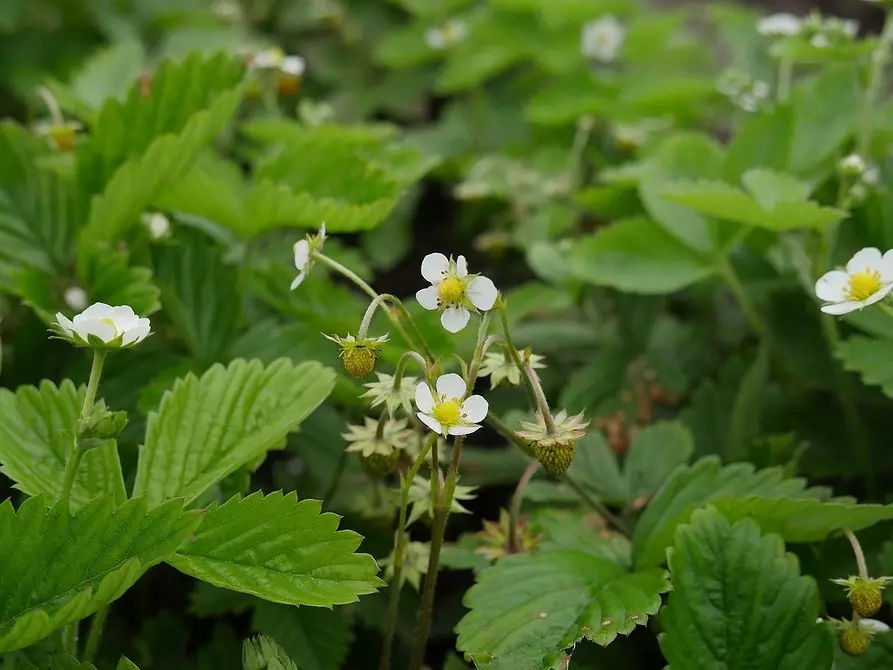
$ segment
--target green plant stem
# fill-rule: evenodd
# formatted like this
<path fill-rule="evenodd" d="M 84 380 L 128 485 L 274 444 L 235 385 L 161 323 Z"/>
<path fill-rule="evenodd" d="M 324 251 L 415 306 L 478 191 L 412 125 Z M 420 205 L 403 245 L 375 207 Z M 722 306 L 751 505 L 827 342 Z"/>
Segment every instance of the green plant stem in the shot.
<path fill-rule="evenodd" d="M 67 513 L 70 506 L 70 496 L 76 476 L 78 468 L 85 453 L 79 447 L 79 438 L 75 434 L 65 468 L 59 502 L 62 510 Z M 93 407 L 100 380 L 106 351 L 94 350 L 93 360 L 90 375 L 80 416 L 82 420 L 88 417 Z M 78 427 L 74 430 L 77 434 Z"/>
<path fill-rule="evenodd" d="M 313 257 L 351 281 L 367 294 L 374 302 L 381 296 L 367 283 L 355 273 L 348 268 L 321 253 L 316 253 Z M 395 297 L 390 296 L 394 305 L 409 324 L 419 338 L 419 343 L 429 360 L 433 362 L 434 358 L 429 347 L 402 302 Z M 392 311 L 386 310 L 389 319 L 404 341 L 410 348 L 417 349 L 417 345 L 406 331 L 399 319 Z"/>
<path fill-rule="evenodd" d="M 882 92 L 885 76 L 885 71 L 891 55 L 891 48 L 893 48 L 893 21 L 889 12 L 888 13 L 877 46 L 872 54 L 871 67 L 869 75 L 869 81 L 864 102 L 862 119 L 857 146 L 857 153 L 864 157 L 868 154 L 873 136 L 877 102 Z"/>
<path fill-rule="evenodd" d="M 515 490 L 511 501 L 508 544 L 508 549 L 510 553 L 519 553 L 521 550 L 521 543 L 519 542 L 520 528 L 520 510 L 524 493 L 528 485 L 539 466 L 538 462 L 535 460 L 530 463 L 520 479 Z"/>
<path fill-rule="evenodd" d="M 789 57 L 781 57 L 779 64 L 777 87 L 776 95 L 778 102 L 785 103 L 789 100 L 792 83 L 794 63 Z"/>
<path fill-rule="evenodd" d="M 737 274 L 731 264 L 726 257 L 723 257 L 718 267 L 720 275 L 722 276 L 735 296 L 751 327 L 761 338 L 769 336 L 769 330 L 763 318 L 744 288 Z"/>
<path fill-rule="evenodd" d="M 342 449 L 341 453 L 337 462 L 335 470 L 325 493 L 321 501 L 328 506 L 338 490 L 343 479 L 349 457 L 349 453 L 346 449 Z"/>
<path fill-rule="evenodd" d="M 537 407 L 546 427 L 548 434 L 553 436 L 557 432 L 553 416 L 538 376 L 534 369 L 528 364 L 524 364 L 523 368 L 523 372 L 533 393 L 537 400 Z"/>
<path fill-rule="evenodd" d="M 380 663 L 380 670 L 389 670 L 391 662 L 391 656 L 397 620 L 403 568 L 403 563 L 406 544 L 406 523 L 408 511 L 409 491 L 412 482 L 418 472 L 428 453 L 437 440 L 437 435 L 432 433 L 427 439 L 421 452 L 414 462 L 406 476 L 401 475 L 401 500 L 394 556 L 394 573 L 391 582 L 391 588 L 385 634 Z"/>
<path fill-rule="evenodd" d="M 869 579 L 865 556 L 860 543 L 854 533 L 845 527 L 844 532 L 851 545 L 856 559 L 859 575 L 864 580 Z M 860 618 L 859 613 L 854 609 L 852 615 L 852 622 L 854 626 L 858 625 Z"/>
<path fill-rule="evenodd" d="M 93 617 L 84 652 L 84 661 L 92 663 L 95 657 L 101 643 L 105 622 L 111 605 L 107 605 L 99 610 Z"/>
<path fill-rule="evenodd" d="M 62 633 L 62 646 L 64 651 L 73 656 L 77 656 L 78 634 L 78 626 L 79 622 L 75 621 L 65 626 Z"/>
<path fill-rule="evenodd" d="M 576 480 L 571 474 L 565 473 L 562 477 L 565 481 L 581 500 L 609 522 L 623 534 L 628 537 L 632 537 L 632 529 L 618 517 L 609 511 L 605 505 L 590 495 Z"/>
<path fill-rule="evenodd" d="M 512 361 L 520 372 L 525 383 L 525 388 L 528 394 L 531 407 L 535 408 L 538 407 L 537 396 L 530 384 L 525 371 L 525 367 L 519 356 L 518 351 L 512 339 L 508 322 L 507 315 L 506 304 L 501 295 L 498 299 L 498 308 L 500 312 L 501 323 L 509 355 Z"/>

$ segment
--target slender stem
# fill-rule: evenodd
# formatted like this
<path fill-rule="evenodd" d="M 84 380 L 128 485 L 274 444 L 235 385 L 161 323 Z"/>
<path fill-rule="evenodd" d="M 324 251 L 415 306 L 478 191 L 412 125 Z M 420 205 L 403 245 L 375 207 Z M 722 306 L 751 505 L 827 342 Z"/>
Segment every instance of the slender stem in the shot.
<path fill-rule="evenodd" d="M 79 631 L 78 626 L 79 622 L 75 621 L 65 626 L 63 630 L 62 646 L 64 651 L 73 656 L 77 656 L 78 634 Z"/>
<path fill-rule="evenodd" d="M 391 661 L 391 655 L 396 626 L 402 577 L 403 565 L 406 543 L 406 524 L 410 486 L 426 457 L 428 452 L 437 441 L 437 435 L 432 433 L 427 439 L 421 452 L 414 462 L 406 476 L 401 475 L 401 501 L 394 556 L 394 574 L 392 578 L 384 643 L 380 660 L 380 670 L 389 670 Z"/>
<path fill-rule="evenodd" d="M 554 435 L 556 432 L 556 428 L 550 408 L 538 376 L 534 369 L 528 364 L 524 364 L 523 369 L 524 374 L 529 381 L 529 385 L 532 390 L 537 400 L 538 411 L 542 417 L 549 435 Z"/>
<path fill-rule="evenodd" d="M 719 265 L 719 272 L 724 279 L 735 296 L 751 327 L 760 337 L 765 337 L 769 335 L 769 330 L 763 318 L 744 288 L 736 272 L 726 257 L 723 257 Z"/>
<path fill-rule="evenodd" d="M 505 301 L 500 297 L 498 300 L 498 307 L 500 311 L 501 324 L 503 329 L 504 334 L 509 356 L 522 375 L 529 398 L 530 403 L 533 408 L 538 407 L 536 394 L 530 385 L 525 369 L 524 363 L 522 362 L 512 338 L 511 335 L 507 317 L 507 313 Z"/>
<path fill-rule="evenodd" d="M 779 66 L 777 86 L 777 100 L 781 103 L 785 103 L 789 100 L 792 83 L 794 63 L 789 57 L 782 57 L 779 62 Z"/>
<path fill-rule="evenodd" d="M 483 314 L 479 326 L 476 346 L 472 361 L 469 370 L 467 382 L 467 394 L 471 393 L 476 382 L 488 339 L 487 334 L 491 318 L 491 312 L 488 311 Z"/>
<path fill-rule="evenodd" d="M 99 610 L 94 616 L 92 621 L 85 648 L 84 657 L 84 662 L 93 662 L 94 659 L 101 643 L 105 622 L 111 605 L 107 605 Z"/>
<path fill-rule="evenodd" d="M 335 471 L 325 492 L 322 499 L 323 503 L 329 505 L 341 484 L 348 463 L 349 453 L 346 449 L 343 449 L 337 462 Z"/>
<path fill-rule="evenodd" d="M 421 355 L 414 351 L 406 351 L 398 361 L 394 375 L 393 389 L 398 392 L 401 387 L 403 378 L 407 364 L 410 360 L 414 360 L 421 368 L 426 379 L 429 373 L 427 361 Z"/>
<path fill-rule="evenodd" d="M 76 476 L 78 468 L 85 453 L 79 447 L 77 434 L 75 434 L 64 472 L 60 498 L 60 508 L 67 513 L 70 506 L 70 496 Z M 99 384 L 106 352 L 99 350 L 94 350 L 93 360 L 90 375 L 80 416 L 81 420 L 86 419 L 92 410 Z M 78 428 L 74 429 L 77 433 Z"/>
<path fill-rule="evenodd" d="M 885 76 L 885 70 L 890 58 L 893 41 L 893 21 L 888 13 L 876 48 L 872 54 L 871 67 L 868 86 L 864 102 L 863 115 L 857 146 L 857 152 L 863 156 L 867 156 L 873 134 L 874 128 L 876 105 L 882 92 Z"/>
<path fill-rule="evenodd" d="M 521 550 L 521 543 L 519 542 L 520 528 L 520 510 L 524 493 L 528 485 L 539 466 L 538 462 L 534 460 L 530 463 L 520 479 L 513 495 L 510 510 L 510 518 L 509 529 L 508 548 L 511 553 L 519 553 Z"/>
<path fill-rule="evenodd" d="M 56 99 L 50 91 L 45 86 L 39 86 L 37 90 L 38 95 L 42 98 L 47 107 L 51 117 L 53 125 L 60 126 L 64 124 L 64 118 L 62 114 L 61 109 Z"/>
<path fill-rule="evenodd" d="M 859 575 L 862 579 L 867 580 L 869 576 L 865 557 L 859 541 L 853 532 L 846 528 L 844 528 L 844 532 L 851 545 L 854 552 L 858 568 Z"/>
<path fill-rule="evenodd" d="M 632 537 L 632 529 L 624 522 L 605 507 L 603 503 L 594 498 L 569 474 L 565 473 L 562 477 L 570 487 L 581 499 L 581 500 L 618 529 L 622 533 L 628 537 Z"/>

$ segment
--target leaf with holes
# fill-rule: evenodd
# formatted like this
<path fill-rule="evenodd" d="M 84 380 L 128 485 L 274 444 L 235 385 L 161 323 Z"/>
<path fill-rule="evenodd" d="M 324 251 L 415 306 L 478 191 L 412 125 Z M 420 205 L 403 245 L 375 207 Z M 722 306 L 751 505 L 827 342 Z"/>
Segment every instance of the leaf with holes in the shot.
<path fill-rule="evenodd" d="M 351 630 L 351 618 L 341 609 L 326 610 L 296 607 L 266 602 L 261 602 L 255 607 L 251 625 L 254 630 L 278 640 L 287 654 L 298 663 L 301 670 L 338 670 L 343 667 L 353 638 Z"/>
<path fill-rule="evenodd" d="M 285 435 L 292 430 L 329 395 L 334 386 L 335 373 L 314 361 L 297 365 L 286 359 L 280 359 L 267 366 L 256 360 L 249 362 L 239 359 L 226 366 L 217 364 L 199 378 L 191 374 L 177 381 L 171 391 L 166 393 L 157 412 L 149 413 L 145 444 L 141 446 L 134 488 L 134 496 L 146 495 L 153 505 L 180 496 L 192 501 L 213 485 L 242 466 L 261 458 L 268 450 L 283 446 Z"/>
<path fill-rule="evenodd" d="M 661 594 L 670 588 L 666 573 L 658 568 L 630 573 L 615 563 L 586 553 L 570 550 L 508 556 L 479 574 L 477 583 L 465 595 L 465 604 L 471 610 L 457 625 L 458 640 L 457 647 L 477 668 L 495 670 L 542 670 L 561 658 L 563 651 L 585 637 L 606 646 L 619 634 L 628 635 L 638 625 L 644 625 L 661 605 Z"/>
<path fill-rule="evenodd" d="M 58 387 L 46 379 L 38 387 L 28 386 L 20 387 L 15 393 L 0 388 L 0 471 L 15 482 L 15 487 L 32 496 L 47 493 L 53 499 L 59 498 L 66 463 L 87 388 L 77 388 L 67 379 Z M 70 499 L 72 508 L 77 509 L 95 497 L 111 492 L 117 492 L 119 504 L 126 496 L 122 471 L 115 442 L 110 440 L 86 453 L 76 476 Z M 98 408 L 104 407 L 101 400 Z"/>
<path fill-rule="evenodd" d="M 659 642 L 672 670 L 699 670 L 722 667 L 731 670 L 760 670 L 767 668 L 781 670 L 830 669 L 834 653 L 834 639 L 828 627 L 815 623 L 819 612 L 819 594 L 815 580 L 801 575 L 796 558 L 786 553 L 782 540 L 776 535 L 761 536 L 759 527 L 748 519 L 731 525 L 716 509 L 708 509 L 694 512 L 690 523 L 676 528 L 675 547 L 669 551 L 668 561 L 673 587 L 668 603 L 661 616 L 664 632 Z"/>
<path fill-rule="evenodd" d="M 277 603 L 326 607 L 354 602 L 358 596 L 373 593 L 384 583 L 377 577 L 378 567 L 371 555 L 354 553 L 363 538 L 355 532 L 337 529 L 340 517 L 331 513 L 320 513 L 321 504 L 314 500 L 298 501 L 296 494 L 272 493 L 266 496 L 258 492 L 243 499 L 237 496 L 218 507 L 213 506 L 192 540 L 166 561 L 179 570 L 216 586 L 246 593 Z"/>
<path fill-rule="evenodd" d="M 169 501 L 150 510 L 145 499 L 131 500 L 116 508 L 111 496 L 95 497 L 73 516 L 56 505 L 48 510 L 46 500 L 39 496 L 27 499 L 16 511 L 9 499 L 0 505 L 0 543 L 5 547 L 15 547 L 15 551 L 5 551 L 0 561 L 0 652 L 16 650 L 38 641 L 68 623 L 83 619 L 119 597 L 151 566 L 174 552 L 198 525 L 202 513 L 183 511 L 182 501 Z"/>
<path fill-rule="evenodd" d="M 785 478 L 782 468 L 768 468 L 757 471 L 751 464 L 739 463 L 723 466 L 717 457 L 708 456 L 685 468 L 679 469 L 667 480 L 648 505 L 637 525 L 633 539 L 633 560 L 637 567 L 659 565 L 664 561 L 666 548 L 672 545 L 675 530 L 678 525 L 687 521 L 695 509 L 717 500 L 740 498 L 745 496 L 771 498 L 796 498 L 819 499 L 827 496 L 827 492 L 817 488 L 807 489 L 805 480 L 797 478 Z"/>

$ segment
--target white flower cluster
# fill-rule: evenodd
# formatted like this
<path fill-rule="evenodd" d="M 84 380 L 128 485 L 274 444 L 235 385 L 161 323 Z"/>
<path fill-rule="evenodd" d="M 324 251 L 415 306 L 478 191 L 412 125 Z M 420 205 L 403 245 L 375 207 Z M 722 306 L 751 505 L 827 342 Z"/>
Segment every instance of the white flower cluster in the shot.
<path fill-rule="evenodd" d="M 746 112 L 752 113 L 757 111 L 768 97 L 771 91 L 769 84 L 764 81 L 756 79 L 749 73 L 739 69 L 731 68 L 721 74 L 716 83 L 717 90 L 728 98 L 739 108 Z"/>
<path fill-rule="evenodd" d="M 464 41 L 468 34 L 468 26 L 464 21 L 454 19 L 446 22 L 443 26 L 433 27 L 428 29 L 425 34 L 425 41 L 428 47 L 434 50 L 444 50 L 460 42 Z"/>
<path fill-rule="evenodd" d="M 760 34 L 773 38 L 799 38 L 818 48 L 824 48 L 852 42 L 858 33 L 859 25 L 858 21 L 833 17 L 825 17 L 814 11 L 807 17 L 801 17 L 788 13 L 777 13 L 761 18 L 757 23 L 756 29 Z"/>
<path fill-rule="evenodd" d="M 306 68 L 306 62 L 302 57 L 295 55 L 287 55 L 280 47 L 273 47 L 252 55 L 250 64 L 251 68 L 255 70 L 277 72 L 284 75 L 299 78 L 303 76 Z"/>
<path fill-rule="evenodd" d="M 603 63 L 609 63 L 615 60 L 626 38 L 626 32 L 624 27 L 614 15 L 608 15 L 585 24 L 581 31 L 581 53 L 587 58 Z"/>
<path fill-rule="evenodd" d="M 876 303 L 885 298 L 893 288 L 893 249 L 883 254 L 876 247 L 863 248 L 853 256 L 847 264 L 845 270 L 831 270 L 816 281 L 815 292 L 818 298 L 826 303 L 820 309 L 827 314 L 843 315 Z"/>

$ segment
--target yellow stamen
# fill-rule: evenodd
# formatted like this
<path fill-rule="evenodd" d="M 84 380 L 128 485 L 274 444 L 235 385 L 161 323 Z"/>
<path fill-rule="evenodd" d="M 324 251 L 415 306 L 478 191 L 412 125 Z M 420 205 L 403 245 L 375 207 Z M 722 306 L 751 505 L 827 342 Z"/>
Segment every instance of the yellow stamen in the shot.
<path fill-rule="evenodd" d="M 867 268 L 864 272 L 855 273 L 851 274 L 847 294 L 849 299 L 855 301 L 862 301 L 867 299 L 875 293 L 881 288 L 880 273 Z"/>
<path fill-rule="evenodd" d="M 464 295 L 464 289 L 460 280 L 456 277 L 450 276 L 441 281 L 437 287 L 438 296 L 441 301 L 448 304 L 460 302 Z"/>
<path fill-rule="evenodd" d="M 121 334 L 115 322 L 111 319 L 107 317 L 99 318 L 99 321 L 111 327 L 114 331 L 116 337 Z"/>
<path fill-rule="evenodd" d="M 458 424 L 462 414 L 462 408 L 459 400 L 455 398 L 454 399 L 436 404 L 432 413 L 435 419 L 444 426 L 450 427 Z"/>

